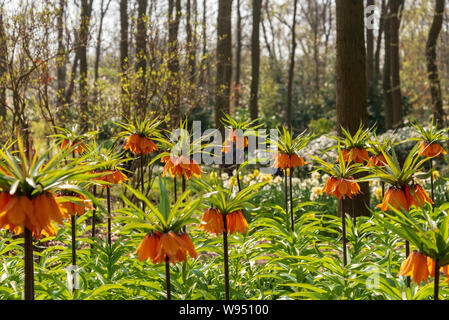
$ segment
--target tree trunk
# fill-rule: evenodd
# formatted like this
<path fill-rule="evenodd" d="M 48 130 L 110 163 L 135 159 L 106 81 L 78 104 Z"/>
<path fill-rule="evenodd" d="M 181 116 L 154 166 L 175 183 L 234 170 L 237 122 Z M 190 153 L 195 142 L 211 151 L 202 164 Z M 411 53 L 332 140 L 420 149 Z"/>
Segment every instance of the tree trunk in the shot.
<path fill-rule="evenodd" d="M 436 123 L 439 128 L 445 127 L 445 113 L 443 107 L 441 86 L 440 81 L 438 67 L 436 62 L 437 58 L 436 48 L 437 46 L 439 36 L 442 29 L 443 20 L 445 8 L 445 0 L 436 0 L 434 18 L 430 29 L 426 46 L 426 54 L 428 75 L 432 99 L 433 114 Z"/>
<path fill-rule="evenodd" d="M 240 103 L 240 91 L 241 85 L 240 87 L 241 79 L 241 64 L 242 42 L 242 25 L 241 27 L 242 22 L 240 2 L 240 0 L 237 0 L 237 34 L 236 39 L 237 43 L 236 56 L 236 61 L 235 84 L 235 88 L 236 88 L 234 93 L 235 97 L 235 101 L 234 105 L 235 107 L 239 107 Z"/>
<path fill-rule="evenodd" d="M 250 98 L 250 115 L 252 120 L 258 119 L 258 96 L 259 84 L 260 62 L 260 30 L 261 12 L 262 0 L 253 0 L 253 27 L 251 41 L 251 49 L 252 71 L 251 89 Z"/>
<path fill-rule="evenodd" d="M 169 0 L 169 34 L 168 38 L 169 56 L 168 68 L 170 72 L 170 78 L 171 84 L 170 89 L 171 93 L 168 99 L 171 111 L 171 123 L 173 129 L 178 125 L 181 114 L 180 105 L 180 94 L 178 81 L 179 71 L 178 37 L 178 33 L 181 16 L 181 1 L 179 0 Z"/>
<path fill-rule="evenodd" d="M 146 13 L 148 2 L 148 0 L 138 0 L 138 9 L 136 39 L 136 62 L 135 69 L 137 73 L 137 91 L 136 104 L 135 108 L 136 116 L 141 119 L 145 119 L 146 109 L 146 84 L 147 62 L 147 51 L 146 22 L 147 20 Z"/>
<path fill-rule="evenodd" d="M 66 61 L 64 41 L 64 18 L 66 6 L 66 0 L 59 0 L 59 10 L 57 19 L 58 23 L 58 51 L 57 74 L 57 96 L 56 100 L 57 110 L 57 115 L 58 121 L 63 127 L 65 123 L 64 119 L 65 111 L 65 97 L 66 75 Z"/>
<path fill-rule="evenodd" d="M 204 86 L 205 85 L 206 73 L 207 68 L 203 67 L 207 62 L 207 57 L 206 59 L 207 53 L 207 0 L 203 0 L 203 7 L 202 28 L 202 59 L 201 63 L 202 65 L 200 75 L 200 85 Z"/>
<path fill-rule="evenodd" d="M 403 0 L 390 0 L 390 42 L 391 70 L 390 68 L 391 74 L 392 100 L 393 102 L 393 128 L 397 128 L 401 126 L 403 122 L 402 97 L 401 91 L 400 74 L 400 66 L 399 43 L 400 15 L 400 8 L 402 4 Z"/>
<path fill-rule="evenodd" d="M 366 43 L 366 68 L 367 84 L 369 96 L 373 95 L 374 77 L 374 33 L 372 28 L 366 28 L 366 36 L 367 34 Z M 367 7 L 376 5 L 374 0 L 368 0 L 367 3 Z"/>
<path fill-rule="evenodd" d="M 7 109 L 6 104 L 6 84 L 4 78 L 7 71 L 6 67 L 7 53 L 7 46 L 3 20 L 3 8 L 0 8 L 0 122 L 2 125 L 4 131 L 6 128 L 5 124 L 6 124 Z M 3 142 L 3 133 L 0 137 L 0 141 Z"/>
<path fill-rule="evenodd" d="M 389 130 L 393 128 L 393 103 L 391 83 L 391 52 L 390 25 L 391 20 L 388 6 L 385 9 L 384 22 L 384 32 L 385 36 L 384 45 L 385 46 L 383 76 L 383 91 L 385 111 L 385 120 L 386 130 Z"/>
<path fill-rule="evenodd" d="M 217 61 L 216 84 L 216 93 L 215 120 L 216 128 L 222 131 L 224 135 L 224 127 L 220 120 L 224 115 L 224 113 L 229 113 L 230 109 L 230 90 L 232 78 L 232 0 L 219 0 L 218 4 L 219 8 L 218 11 L 217 46 L 216 57 Z"/>
<path fill-rule="evenodd" d="M 191 0 L 187 0 L 186 7 L 186 23 L 187 45 L 186 43 L 187 51 L 187 57 L 188 61 L 187 63 L 190 79 L 193 84 L 195 82 L 196 66 L 196 52 L 195 48 L 196 48 L 192 24 L 192 9 Z"/>
<path fill-rule="evenodd" d="M 292 35 L 291 40 L 291 44 L 290 63 L 288 75 L 287 101 L 287 105 L 286 109 L 287 109 L 286 121 L 290 132 L 292 132 L 292 111 L 293 89 L 293 82 L 295 63 L 296 45 L 297 47 L 296 38 L 296 20 L 297 8 L 298 0 L 294 0 L 293 21 L 291 31 Z"/>
<path fill-rule="evenodd" d="M 366 57 L 364 37 L 364 10 L 363 1 L 355 0 L 336 0 L 337 24 L 337 62 L 336 67 L 337 89 L 337 118 L 339 135 L 341 132 L 340 126 L 346 129 L 353 135 L 359 127 L 360 123 L 366 124 L 367 118 L 366 63 Z M 360 183 L 362 194 L 350 200 L 343 200 L 343 209 L 345 213 L 355 214 L 356 216 L 369 215 L 369 187 L 368 183 Z M 339 215 L 343 214 L 340 210 Z"/>
<path fill-rule="evenodd" d="M 128 0 L 120 0 L 120 23 L 121 27 L 120 32 L 120 70 L 122 79 L 121 80 L 121 96 L 122 112 L 125 119 L 130 117 L 131 110 L 128 98 L 127 89 L 127 84 L 129 80 L 127 74 L 129 63 L 129 49 L 128 35 L 129 29 L 128 4 Z"/>
<path fill-rule="evenodd" d="M 380 55 L 382 44 L 382 39 L 384 31 L 384 25 L 385 13 L 386 7 L 385 0 L 382 0 L 382 11 L 380 19 L 379 32 L 378 32 L 376 48 L 374 62 L 374 77 L 376 85 L 378 84 L 380 77 Z"/>
<path fill-rule="evenodd" d="M 89 123 L 89 118 L 88 95 L 89 94 L 88 87 L 88 78 L 87 49 L 89 30 L 90 20 L 91 16 L 92 4 L 93 0 L 81 0 L 81 10 L 79 40 L 80 40 L 79 55 L 79 59 L 80 77 L 79 81 L 80 99 L 80 128 L 82 133 L 88 131 Z"/>

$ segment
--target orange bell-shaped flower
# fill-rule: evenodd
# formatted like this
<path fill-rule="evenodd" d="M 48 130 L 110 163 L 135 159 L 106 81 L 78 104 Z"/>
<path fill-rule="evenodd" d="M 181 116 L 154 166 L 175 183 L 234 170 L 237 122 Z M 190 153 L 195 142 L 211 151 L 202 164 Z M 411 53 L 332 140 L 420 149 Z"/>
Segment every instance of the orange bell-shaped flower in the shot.
<path fill-rule="evenodd" d="M 418 252 L 415 249 L 402 264 L 400 268 L 400 271 L 397 276 L 410 276 L 417 285 L 420 285 L 422 281 L 428 282 L 429 272 L 427 262 L 427 256 L 423 254 Z"/>

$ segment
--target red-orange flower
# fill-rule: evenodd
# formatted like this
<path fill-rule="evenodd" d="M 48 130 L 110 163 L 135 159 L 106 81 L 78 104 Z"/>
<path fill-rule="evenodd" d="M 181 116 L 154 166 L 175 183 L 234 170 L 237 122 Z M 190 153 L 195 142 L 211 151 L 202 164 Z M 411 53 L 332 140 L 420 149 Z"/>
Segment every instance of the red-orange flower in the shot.
<path fill-rule="evenodd" d="M 124 181 L 126 181 L 128 180 L 127 176 L 123 174 L 120 170 L 116 169 L 117 170 L 110 170 L 104 171 L 104 175 L 100 177 L 95 178 L 94 180 L 98 180 L 108 182 L 112 184 L 119 184 Z M 104 189 L 107 186 L 103 186 Z"/>
<path fill-rule="evenodd" d="M 435 260 L 429 257 L 427 257 L 427 264 L 429 272 L 430 277 L 434 277 L 435 275 Z M 442 269 L 447 278 L 449 275 L 449 265 L 445 265 L 444 267 L 440 267 L 440 271 Z M 449 278 L 447 280 L 446 278 L 445 282 L 449 281 Z"/>
<path fill-rule="evenodd" d="M 387 162 L 385 158 L 382 154 L 381 154 L 374 156 L 370 157 L 368 161 L 370 167 L 371 166 L 384 167 Z"/>
<path fill-rule="evenodd" d="M 240 210 L 228 214 L 226 217 L 227 227 L 228 232 L 231 234 L 235 233 L 237 231 L 242 232 L 240 233 L 246 234 L 248 228 L 248 224 L 243 214 Z"/>
<path fill-rule="evenodd" d="M 397 276 L 410 276 L 416 284 L 420 285 L 423 280 L 427 283 L 428 281 L 429 272 L 427 262 L 427 256 L 423 254 L 418 252 L 415 249 L 402 264 L 400 268 L 400 271 Z"/>
<path fill-rule="evenodd" d="M 218 210 L 214 208 L 210 208 L 204 212 L 200 226 L 200 228 L 204 229 L 207 232 L 211 233 L 215 233 L 217 236 L 223 232 L 224 232 L 224 225 L 223 216 Z"/>
<path fill-rule="evenodd" d="M 400 188 L 392 187 L 388 189 L 384 196 L 382 203 L 378 204 L 377 207 L 384 211 L 388 210 L 389 206 L 390 205 L 398 210 L 405 209 L 408 213 L 411 202 L 411 196 L 407 185 L 404 189 Z"/>
<path fill-rule="evenodd" d="M 159 150 L 157 146 L 152 140 L 145 137 L 146 136 L 143 137 L 137 134 L 132 134 L 128 139 L 124 148 L 125 150 L 129 150 L 132 152 L 137 155 L 141 153 L 145 155 L 146 154 L 154 152 L 152 151 L 157 151 Z"/>
<path fill-rule="evenodd" d="M 326 182 L 322 190 L 328 195 L 332 194 L 339 199 L 345 198 L 346 196 L 352 199 L 352 195 L 356 195 L 360 193 L 360 187 L 357 182 L 354 182 L 352 177 L 346 178 L 342 178 L 330 177 Z"/>
<path fill-rule="evenodd" d="M 295 154 L 289 155 L 290 154 L 281 153 L 277 153 L 273 155 L 274 162 L 273 167 L 275 168 L 279 168 L 283 170 L 287 169 L 288 168 L 292 168 L 304 166 L 306 163 L 303 158 Z"/>
<path fill-rule="evenodd" d="M 91 202 L 84 197 L 82 196 L 77 196 L 78 199 L 79 197 L 79 203 L 77 203 L 70 201 L 69 200 L 60 202 L 61 206 L 66 209 L 68 214 L 72 216 L 76 214 L 79 216 L 81 216 L 85 213 L 86 209 L 92 209 Z M 79 204 L 82 203 L 84 204 Z"/>
<path fill-rule="evenodd" d="M 355 163 L 364 163 L 364 162 L 369 160 L 369 155 L 367 150 L 362 148 L 353 148 L 349 150 L 347 149 L 342 150 L 342 154 L 344 161 L 349 162 L 351 161 Z M 351 154 L 351 159 L 350 157 Z"/>
<path fill-rule="evenodd" d="M 149 258 L 154 263 L 163 263 L 167 260 L 175 264 L 186 260 L 186 252 L 193 258 L 196 258 L 198 255 L 194 247 L 191 239 L 189 235 L 185 233 L 177 234 L 172 231 L 162 234 L 156 231 L 154 233 L 146 235 L 136 251 L 137 252 L 139 261 L 143 261 Z"/>
<path fill-rule="evenodd" d="M 432 143 L 430 144 L 426 142 L 422 141 L 421 141 L 418 153 L 420 156 L 431 157 L 436 157 L 442 155 L 440 154 L 444 155 L 447 153 L 441 145 L 442 144 L 436 143 Z"/>
<path fill-rule="evenodd" d="M 243 137 L 237 133 L 237 130 L 233 129 L 229 131 L 229 134 L 224 146 L 223 145 L 222 152 L 227 153 L 231 152 L 232 151 L 232 147 L 234 142 L 236 143 L 236 148 L 239 149 L 243 149 L 247 147 L 248 145 L 248 139 L 247 137 Z"/>
<path fill-rule="evenodd" d="M 187 157 L 181 156 L 174 158 L 170 156 L 166 156 L 161 159 L 161 163 L 165 163 L 163 174 L 164 177 L 168 172 L 174 178 L 177 174 L 181 179 L 184 174 L 188 180 L 191 176 L 200 177 L 201 175 L 201 170 L 198 164 L 195 160 L 191 160 Z"/>
<path fill-rule="evenodd" d="M 74 151 L 79 154 L 83 153 L 86 149 L 86 147 L 84 143 L 79 143 L 71 144 L 69 140 L 67 139 L 62 142 L 60 147 L 64 150 L 70 147 L 71 148 L 76 146 L 76 149 L 75 147 Z"/>
<path fill-rule="evenodd" d="M 422 187 L 421 185 L 417 184 L 416 183 L 413 187 L 413 192 L 410 205 L 413 205 L 417 207 L 423 207 L 426 202 L 431 204 L 435 204 L 434 203 L 427 193 Z"/>
<path fill-rule="evenodd" d="M 51 193 L 47 193 L 41 194 L 31 199 L 26 196 L 11 196 L 9 193 L 3 192 L 0 195 L 0 227 L 15 233 L 17 235 L 21 234 L 25 227 L 32 232 L 38 239 L 42 234 L 47 235 L 52 235 L 56 233 L 56 229 L 53 224 L 52 221 L 62 224 L 63 220 L 67 214 L 67 210 L 59 204 Z"/>

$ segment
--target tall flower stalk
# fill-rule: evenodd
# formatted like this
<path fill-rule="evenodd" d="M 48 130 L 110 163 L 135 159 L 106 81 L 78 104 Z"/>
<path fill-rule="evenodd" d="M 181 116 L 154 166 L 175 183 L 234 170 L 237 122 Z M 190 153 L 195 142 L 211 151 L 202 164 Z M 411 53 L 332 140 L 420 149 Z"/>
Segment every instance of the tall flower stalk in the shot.
<path fill-rule="evenodd" d="M 353 178 L 357 174 L 365 171 L 361 163 L 347 161 L 348 158 L 342 152 L 339 141 L 337 146 L 338 156 L 338 161 L 329 163 L 317 157 L 312 156 L 319 166 L 317 169 L 326 173 L 330 176 L 326 182 L 323 190 L 327 195 L 331 195 L 337 198 L 339 207 L 341 213 L 342 235 L 343 266 L 347 266 L 347 251 L 346 228 L 346 213 L 343 204 L 343 199 L 347 198 L 352 199 L 353 196 L 360 193 L 360 187 L 357 179 Z M 347 156 L 352 158 L 352 149 Z"/>
<path fill-rule="evenodd" d="M 68 190 L 96 201 L 86 190 L 67 181 L 83 182 L 96 177 L 89 173 L 96 167 L 84 164 L 80 165 L 85 156 L 64 166 L 59 167 L 67 155 L 71 153 L 71 149 L 61 151 L 51 158 L 48 150 L 41 158 L 37 153 L 31 158 L 31 149 L 25 151 L 21 138 L 18 137 L 17 144 L 18 154 L 17 158 L 5 149 L 0 150 L 0 199 L 0 227 L 9 230 L 17 235 L 24 234 L 24 244 L 25 285 L 24 296 L 26 300 L 34 300 L 34 277 L 32 236 L 39 238 L 43 235 L 48 236 L 56 234 L 56 223 L 61 225 L 67 216 L 67 210 L 56 200 L 55 191 L 60 190 Z"/>
<path fill-rule="evenodd" d="M 430 158 L 421 159 L 418 152 L 420 145 L 416 145 L 409 153 L 402 165 L 400 165 L 393 147 L 390 154 L 381 149 L 385 161 L 383 166 L 370 166 L 368 168 L 372 175 L 367 176 L 365 180 L 379 180 L 389 185 L 389 187 L 384 196 L 382 202 L 378 206 L 382 211 L 393 210 L 391 209 L 401 210 L 408 212 L 412 206 L 421 207 L 427 203 L 434 204 L 422 186 L 415 182 L 415 179 L 424 178 L 432 173 L 421 174 L 421 168 Z M 406 238 L 406 258 L 410 253 L 409 243 Z M 410 278 L 407 278 L 407 286 L 410 286 Z"/>
<path fill-rule="evenodd" d="M 303 158 L 299 154 L 307 145 L 313 137 L 311 134 L 308 134 L 304 131 L 293 139 L 291 132 L 284 126 L 282 131 L 278 129 L 279 135 L 278 140 L 269 141 L 277 146 L 277 151 L 273 155 L 274 164 L 273 165 L 274 168 L 283 170 L 284 174 L 284 182 L 285 204 L 286 213 L 288 214 L 288 193 L 290 197 L 290 226 L 293 233 L 295 229 L 294 213 L 292 180 L 295 168 L 304 166 L 306 163 Z M 288 192 L 287 180 L 289 178 L 289 190 Z"/>
<path fill-rule="evenodd" d="M 124 131 L 121 132 L 118 137 L 127 139 L 124 149 L 133 153 L 134 155 L 139 156 L 139 172 L 141 192 L 145 193 L 144 165 L 145 161 L 144 159 L 146 155 L 150 155 L 154 152 L 159 150 L 159 148 L 154 141 L 161 141 L 162 137 L 160 126 L 166 121 L 158 117 L 146 117 L 143 121 L 139 121 L 137 118 L 133 121 L 129 121 L 128 123 L 117 123 Z"/>
<path fill-rule="evenodd" d="M 433 170 L 433 159 L 447 154 L 445 150 L 442 146 L 443 143 L 449 139 L 446 135 L 449 130 L 449 128 L 439 129 L 434 124 L 434 120 L 433 117 L 429 128 L 427 131 L 419 122 L 411 123 L 412 125 L 420 135 L 421 137 L 409 139 L 412 140 L 418 141 L 419 147 L 418 154 L 423 157 L 429 158 L 429 166 L 431 173 Z M 434 179 L 432 174 L 430 175 L 431 183 L 431 198 L 433 202 L 435 202 L 434 191 Z"/>
<path fill-rule="evenodd" d="M 236 165 L 236 169 L 235 174 L 239 190 L 243 189 L 242 188 L 240 177 L 240 172 L 241 160 L 243 163 L 243 157 L 244 151 L 248 146 L 248 137 L 257 137 L 258 135 L 257 129 L 259 129 L 264 124 L 260 123 L 260 119 L 248 120 L 243 117 L 237 119 L 226 113 L 225 113 L 221 121 L 224 126 L 229 132 L 229 133 L 223 145 L 222 152 L 226 155 L 232 153 L 234 162 Z"/>
<path fill-rule="evenodd" d="M 123 199 L 128 207 L 120 210 L 126 215 L 121 219 L 128 223 L 124 229 L 136 229 L 143 230 L 146 234 L 136 250 L 139 261 L 143 261 L 150 259 L 152 263 L 159 264 L 165 264 L 166 286 L 166 292 L 167 300 L 171 300 L 170 263 L 176 264 L 187 260 L 186 254 L 195 259 L 199 256 L 189 235 L 184 231 L 184 227 L 194 221 L 191 216 L 200 203 L 200 199 L 189 201 L 183 201 L 189 197 L 189 190 L 182 194 L 175 204 L 171 206 L 168 197 L 166 187 L 161 178 L 159 176 L 159 185 L 161 193 L 160 197 L 159 206 L 155 207 L 152 203 L 145 195 L 131 187 L 127 186 L 136 197 L 145 203 L 148 210 L 144 211 L 136 206 L 124 196 Z"/>
<path fill-rule="evenodd" d="M 253 207 L 250 201 L 253 196 L 258 194 L 254 191 L 266 184 L 265 182 L 252 185 L 245 188 L 236 193 L 233 189 L 225 189 L 217 182 L 212 186 L 201 180 L 197 180 L 197 185 L 201 191 L 210 191 L 202 197 L 208 204 L 207 208 L 204 212 L 200 226 L 200 228 L 209 233 L 213 233 L 217 236 L 222 234 L 223 238 L 223 249 L 225 288 L 225 296 L 226 300 L 230 300 L 229 267 L 229 253 L 228 234 L 233 234 L 236 232 L 246 233 L 248 229 L 248 224 L 243 212 L 246 209 Z"/>

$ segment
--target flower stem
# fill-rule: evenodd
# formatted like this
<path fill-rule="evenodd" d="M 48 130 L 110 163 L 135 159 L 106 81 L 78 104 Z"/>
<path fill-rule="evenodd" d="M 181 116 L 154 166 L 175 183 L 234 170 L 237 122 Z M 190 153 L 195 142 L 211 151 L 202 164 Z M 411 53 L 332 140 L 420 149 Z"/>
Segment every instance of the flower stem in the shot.
<path fill-rule="evenodd" d="M 284 193 L 285 199 L 284 197 L 285 207 L 285 211 L 288 216 L 288 192 L 287 171 L 285 168 L 284 173 Z"/>
<path fill-rule="evenodd" d="M 145 192 L 144 177 L 144 162 L 143 160 L 144 156 L 142 152 L 140 159 L 140 167 L 141 175 L 140 173 L 141 181 L 141 192 L 144 196 Z M 145 204 L 143 200 L 142 203 L 142 209 L 145 210 Z"/>
<path fill-rule="evenodd" d="M 107 217 L 108 229 L 107 234 L 108 240 L 108 244 L 110 245 L 112 244 L 111 235 L 112 231 L 111 233 L 111 201 L 110 192 L 110 188 L 111 187 L 107 186 L 107 201 L 108 219 Z"/>
<path fill-rule="evenodd" d="M 430 177 L 431 178 L 430 183 L 431 181 L 431 196 L 432 202 L 436 203 L 435 202 L 434 193 L 434 185 L 433 172 Z M 430 169 L 431 172 L 433 168 L 433 163 L 431 158 L 429 161 Z"/>
<path fill-rule="evenodd" d="M 343 257 L 343 266 L 346 266 L 347 264 L 347 253 L 346 234 L 346 227 L 345 214 L 343 204 L 343 200 L 339 200 L 339 204 L 341 213 L 342 233 L 342 237 Z"/>
<path fill-rule="evenodd" d="M 405 242 L 406 257 L 407 259 L 410 254 L 410 245 L 408 240 L 405 241 Z M 411 283 L 411 279 L 409 275 L 406 279 L 407 288 L 410 288 Z"/>
<path fill-rule="evenodd" d="M 94 203 L 92 214 L 92 238 L 94 238 L 96 234 L 96 206 Z M 96 197 L 96 185 L 94 185 L 93 188 L 93 196 Z"/>
<path fill-rule="evenodd" d="M 177 180 L 175 175 L 174 177 L 174 201 L 176 204 L 177 200 Z"/>
<path fill-rule="evenodd" d="M 25 227 L 24 230 L 24 249 L 25 253 L 24 257 L 25 261 L 24 260 L 25 270 L 25 277 L 24 294 L 25 300 L 34 300 L 34 276 L 33 255 L 32 232 Z"/>
<path fill-rule="evenodd" d="M 171 300 L 171 289 L 170 274 L 169 257 L 167 256 L 165 261 L 165 265 L 166 281 L 166 286 L 167 300 Z"/>
<path fill-rule="evenodd" d="M 435 265 L 434 276 L 435 274 L 434 283 L 434 300 L 439 300 L 439 284 L 440 274 L 439 259 L 436 259 L 435 261 Z"/>
<path fill-rule="evenodd" d="M 224 263 L 225 283 L 225 294 L 226 300 L 230 300 L 229 287 L 229 267 L 228 262 L 229 264 L 228 251 L 228 242 L 227 233 L 228 235 L 227 226 L 227 215 L 223 213 L 224 229 L 223 236 L 224 256 Z"/>
<path fill-rule="evenodd" d="M 76 214 L 72 214 L 74 215 L 71 215 L 71 226 L 72 244 L 72 265 L 75 266 L 76 266 L 77 261 L 76 252 Z"/>
<path fill-rule="evenodd" d="M 236 175 L 238 187 L 239 193 L 241 190 L 241 185 L 239 173 L 240 164 L 237 164 L 236 173 Z"/>
<path fill-rule="evenodd" d="M 293 233 L 294 231 L 294 217 L 293 202 L 292 185 L 292 178 L 294 169 L 292 168 L 290 168 L 289 180 L 290 186 L 289 184 L 290 201 L 290 205 L 291 223 L 291 229 Z"/>

